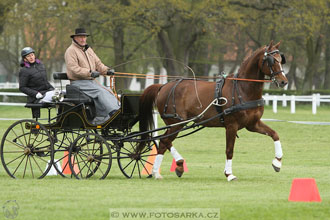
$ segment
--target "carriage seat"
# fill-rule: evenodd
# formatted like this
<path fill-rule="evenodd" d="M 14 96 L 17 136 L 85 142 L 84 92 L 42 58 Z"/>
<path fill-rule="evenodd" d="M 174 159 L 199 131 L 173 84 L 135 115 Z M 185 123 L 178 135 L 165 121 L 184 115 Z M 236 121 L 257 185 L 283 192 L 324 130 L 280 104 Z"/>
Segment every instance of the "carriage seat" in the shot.
<path fill-rule="evenodd" d="M 94 103 L 92 98 L 88 96 L 84 93 L 77 87 L 70 85 L 66 85 L 66 98 L 63 100 L 66 102 L 71 102 L 75 104 L 78 104 L 83 103 L 87 105 L 91 105 Z"/>
<path fill-rule="evenodd" d="M 78 88 L 74 86 L 68 84 L 67 86 L 66 84 L 66 95 L 64 100 L 62 101 L 66 102 L 70 102 L 76 104 L 85 103 L 83 104 L 89 105 L 93 104 L 93 102 L 92 98 L 91 98 L 85 94 Z M 66 72 L 54 72 L 53 74 L 53 78 L 56 80 L 69 80 Z"/>
<path fill-rule="evenodd" d="M 28 103 L 23 107 L 30 108 L 32 112 L 32 118 L 38 119 L 39 117 L 40 119 L 40 109 L 43 108 L 51 108 L 55 107 L 54 103 Z"/>

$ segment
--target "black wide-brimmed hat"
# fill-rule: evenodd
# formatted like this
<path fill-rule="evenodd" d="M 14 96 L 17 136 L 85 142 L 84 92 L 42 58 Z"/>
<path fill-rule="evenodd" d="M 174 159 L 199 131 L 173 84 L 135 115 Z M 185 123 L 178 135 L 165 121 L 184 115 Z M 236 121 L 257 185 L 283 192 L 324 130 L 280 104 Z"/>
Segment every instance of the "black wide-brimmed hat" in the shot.
<path fill-rule="evenodd" d="M 75 36 L 89 36 L 91 35 L 87 34 L 84 28 L 78 28 L 76 29 L 75 30 L 75 34 L 74 34 L 69 37 L 73 38 Z"/>

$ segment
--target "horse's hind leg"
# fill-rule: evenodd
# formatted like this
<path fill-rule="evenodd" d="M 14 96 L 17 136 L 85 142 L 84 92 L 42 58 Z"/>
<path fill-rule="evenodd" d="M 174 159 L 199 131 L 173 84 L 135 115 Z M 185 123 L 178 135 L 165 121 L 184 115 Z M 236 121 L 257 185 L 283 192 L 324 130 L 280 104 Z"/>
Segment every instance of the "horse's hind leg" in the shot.
<path fill-rule="evenodd" d="M 233 127 L 235 126 L 229 126 L 231 127 L 226 127 L 226 160 L 224 173 L 227 178 L 228 181 L 236 180 L 237 178 L 237 177 L 233 175 L 232 168 L 232 161 L 234 149 L 235 139 L 236 141 L 237 128 Z"/>
<path fill-rule="evenodd" d="M 175 128 L 174 127 L 167 130 L 164 135 L 167 135 L 173 133 L 173 135 L 170 136 L 165 138 L 160 139 L 159 147 L 157 156 L 156 157 L 153 167 L 152 173 L 156 180 L 157 179 L 162 179 L 162 177 L 160 174 L 159 169 L 161 165 L 163 159 L 164 153 L 168 150 L 170 151 L 175 160 L 177 165 L 176 172 L 177 176 L 181 177 L 184 171 L 183 168 L 183 161 L 184 161 L 182 157 L 172 145 L 173 140 L 176 138 L 177 134 L 174 134 L 177 131 L 183 127 L 179 126 Z"/>
<path fill-rule="evenodd" d="M 279 139 L 279 137 L 276 131 L 275 131 L 259 120 L 254 126 L 251 126 L 247 127 L 248 130 L 253 132 L 257 132 L 261 134 L 267 135 L 271 137 L 273 139 L 275 148 L 275 157 L 272 162 L 272 165 L 275 171 L 278 172 L 280 171 L 282 163 L 282 156 L 283 156 L 281 143 Z"/>

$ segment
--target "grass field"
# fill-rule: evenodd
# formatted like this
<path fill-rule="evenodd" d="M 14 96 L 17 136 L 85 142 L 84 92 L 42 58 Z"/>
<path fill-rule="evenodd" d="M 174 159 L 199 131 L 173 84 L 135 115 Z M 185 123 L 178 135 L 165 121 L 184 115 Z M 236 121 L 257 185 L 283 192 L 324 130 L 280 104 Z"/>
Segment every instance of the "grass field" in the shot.
<path fill-rule="evenodd" d="M 236 142 L 233 163 L 233 172 L 238 177 L 238 181 L 228 182 L 223 174 L 225 162 L 225 130 L 220 128 L 205 129 L 190 136 L 176 140 L 173 144 L 186 160 L 189 172 L 184 174 L 182 178 L 177 178 L 175 174 L 170 172 L 172 157 L 167 153 L 162 164 L 161 171 L 164 179 L 160 181 L 152 179 L 126 179 L 120 172 L 115 161 L 108 177 L 104 180 L 81 180 L 62 178 L 58 176 L 46 177 L 42 180 L 30 179 L 12 180 L 0 165 L 0 184 L 1 188 L 0 205 L 4 205 L 8 200 L 15 200 L 19 206 L 18 215 L 15 219 L 109 219 L 109 208 L 143 208 L 151 210 L 157 208 L 216 208 L 220 209 L 222 219 L 330 219 L 330 126 L 322 125 L 309 125 L 290 123 L 284 121 L 323 121 L 330 122 L 330 106 L 319 107 L 317 115 L 312 115 L 311 106 L 297 106 L 296 114 L 290 114 L 290 108 L 279 108 L 277 114 L 272 113 L 271 107 L 266 107 L 263 118 L 284 120 L 281 122 L 265 122 L 280 134 L 284 154 L 281 172 L 275 173 L 271 165 L 274 154 L 274 145 L 271 138 L 244 130 L 238 132 L 239 137 Z M 294 178 L 315 178 L 322 199 L 321 203 L 289 202 L 288 198 L 290 191 L 291 183 Z M 0 118 L 31 118 L 30 110 L 19 107 L 0 107 Z M 1 138 L 5 131 L 14 121 L 1 121 L 0 130 Z M 5 214 L 0 212 L 0 219 L 6 219 Z"/>

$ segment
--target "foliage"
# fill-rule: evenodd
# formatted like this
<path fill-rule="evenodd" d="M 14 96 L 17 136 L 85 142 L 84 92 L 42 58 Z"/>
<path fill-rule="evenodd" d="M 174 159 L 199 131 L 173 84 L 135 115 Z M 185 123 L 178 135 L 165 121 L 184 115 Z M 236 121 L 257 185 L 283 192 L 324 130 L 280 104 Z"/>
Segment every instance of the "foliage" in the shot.
<path fill-rule="evenodd" d="M 0 25 L 0 48 L 1 54 L 0 59 L 8 73 L 7 80 L 13 81 L 13 73 L 18 73 L 19 53 L 22 47 L 31 46 L 35 48 L 39 57 L 43 60 L 50 74 L 53 71 L 62 71 L 64 60 L 63 55 L 71 40 L 68 36 L 78 27 L 85 27 L 91 35 L 88 42 L 106 65 L 116 67 L 117 72 L 131 72 L 146 73 L 151 66 L 158 73 L 163 66 L 170 75 L 178 75 L 187 76 L 189 73 L 185 65 L 192 67 L 198 75 L 208 75 L 215 65 L 219 71 L 234 72 L 245 57 L 255 49 L 267 44 L 272 40 L 282 41 L 281 51 L 285 52 L 290 68 L 288 77 L 290 81 L 289 89 L 294 89 L 308 91 L 314 89 L 330 88 L 330 56 L 326 50 L 330 36 L 330 30 L 329 2 L 325 0 L 306 0 L 302 1 L 288 0 L 272 0 L 268 1 L 252 0 L 248 1 L 238 0 L 227 0 L 223 1 L 209 0 L 161 0 L 74 0 L 70 1 L 62 0 L 14 0 L 2 0 L 0 4 L 1 8 Z M 118 78 L 117 87 L 124 88 L 128 87 L 130 80 Z M 166 59 L 154 59 L 161 56 Z"/>

